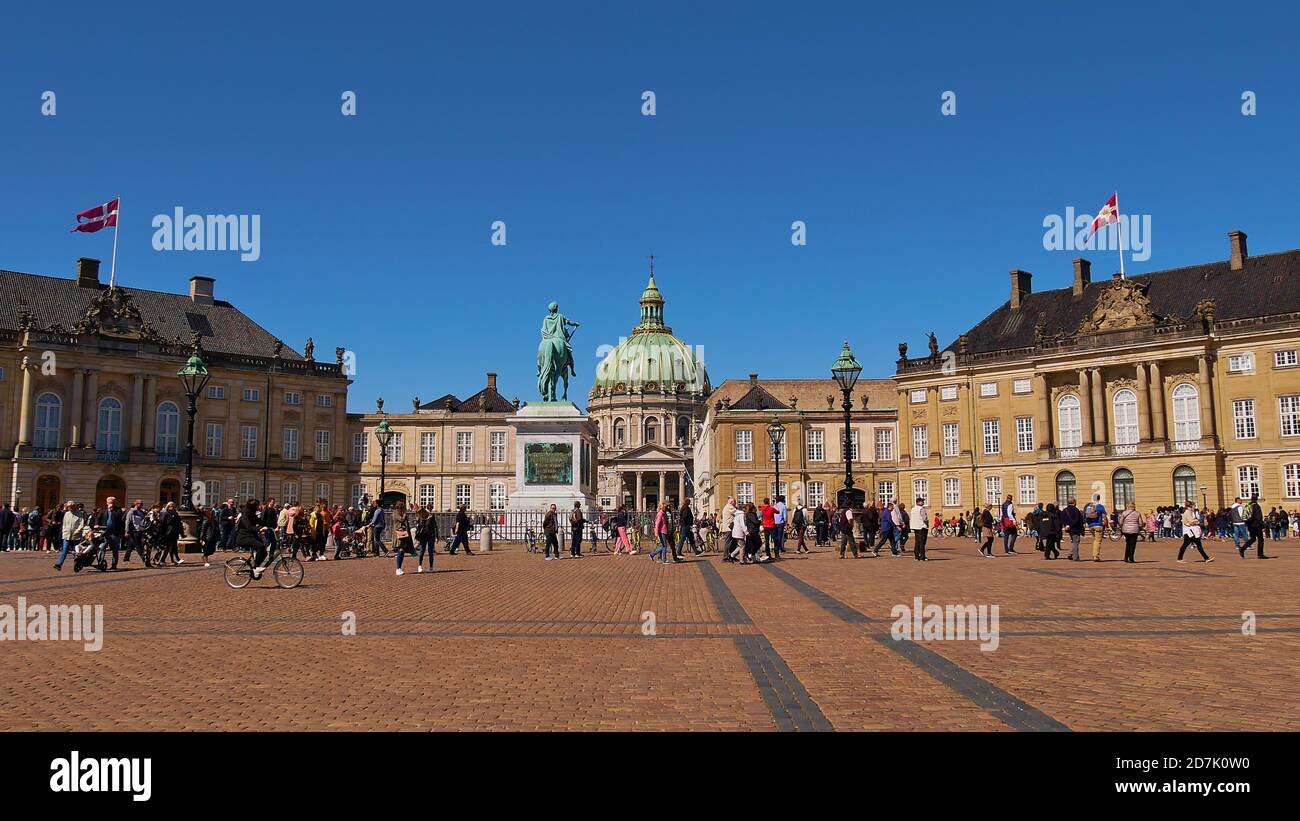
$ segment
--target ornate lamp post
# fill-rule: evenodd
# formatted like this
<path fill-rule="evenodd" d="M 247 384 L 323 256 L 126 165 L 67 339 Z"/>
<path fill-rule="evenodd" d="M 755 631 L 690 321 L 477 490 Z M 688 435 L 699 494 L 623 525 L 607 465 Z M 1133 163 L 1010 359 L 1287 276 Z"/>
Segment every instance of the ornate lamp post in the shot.
<path fill-rule="evenodd" d="M 375 429 L 375 436 L 380 447 L 381 474 L 380 481 L 379 501 L 382 508 L 386 481 L 386 464 L 389 453 L 388 449 L 394 434 L 385 416 Z"/>
<path fill-rule="evenodd" d="M 840 494 L 839 505 L 860 508 L 866 495 L 863 491 L 854 489 L 851 465 L 851 414 L 852 404 L 851 393 L 862 371 L 862 367 L 852 353 L 846 340 L 842 350 L 832 366 L 832 373 L 844 396 L 842 407 L 844 412 L 843 452 L 845 464 L 845 477 L 844 488 Z"/>
<path fill-rule="evenodd" d="M 1206 499 L 1207 485 L 1201 484 L 1199 489 L 1200 489 L 1202 496 L 1202 510 L 1209 508 Z"/>
<path fill-rule="evenodd" d="M 198 398 L 210 379 L 210 374 L 201 357 L 197 341 L 190 357 L 177 374 L 182 383 L 187 399 L 187 429 L 186 466 L 180 506 L 180 516 L 184 532 L 178 541 L 181 551 L 186 553 L 199 552 L 201 548 L 198 542 L 197 527 L 198 515 L 194 508 L 192 491 L 193 485 L 194 431 Z"/>
<path fill-rule="evenodd" d="M 771 443 L 771 450 L 773 462 L 775 466 L 775 486 L 774 497 L 781 495 L 780 484 L 780 458 L 786 434 L 785 428 L 775 415 L 767 428 L 767 432 Z"/>

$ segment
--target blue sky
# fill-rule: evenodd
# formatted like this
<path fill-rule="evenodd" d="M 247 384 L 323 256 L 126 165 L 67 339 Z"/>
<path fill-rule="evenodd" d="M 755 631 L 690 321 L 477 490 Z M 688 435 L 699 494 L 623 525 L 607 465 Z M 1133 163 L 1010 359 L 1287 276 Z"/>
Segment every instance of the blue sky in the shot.
<path fill-rule="evenodd" d="M 899 340 L 921 351 L 929 329 L 945 344 L 1008 298 L 1010 268 L 1032 270 L 1035 290 L 1068 286 L 1074 252 L 1043 249 L 1043 219 L 1071 208 L 1092 213 L 1118 188 L 1123 210 L 1151 216 L 1151 255 L 1129 273 L 1226 258 L 1230 228 L 1246 230 L 1254 254 L 1300 246 L 1295 174 L 1300 118 L 1293 40 L 1299 14 L 1278 4 L 811 3 L 355 4 L 262 4 L 29 4 L 6 11 L 0 44 L 0 267 L 71 277 L 76 256 L 110 257 L 112 234 L 69 234 L 73 213 L 121 192 L 124 203 L 117 272 L 126 285 L 183 292 L 192 273 L 216 277 L 216 290 L 299 350 L 309 334 L 326 358 L 338 344 L 357 353 L 351 409 L 480 389 L 485 371 L 498 371 L 503 394 L 532 400 L 538 327 L 550 299 L 583 325 L 575 338 L 581 405 L 602 345 L 614 344 L 635 323 L 648 254 L 654 253 L 668 321 L 686 342 L 701 346 L 714 384 L 755 371 L 770 377 L 824 377 L 846 336 L 872 376 L 891 376 Z M 261 215 L 261 258 L 242 263 L 237 253 L 155 251 L 150 220 L 179 206 L 188 213 Z M 1095 279 L 1116 270 L 1115 252 L 1092 252 Z M 57 93 L 57 116 L 41 116 L 41 93 Z M 342 116 L 340 95 L 357 93 L 357 117 Z M 941 115 L 941 93 L 957 93 L 957 116 Z M 793 220 L 807 223 L 807 245 L 790 244 Z M 644 90 L 656 92 L 657 116 L 641 115 Z M 490 244 L 494 220 L 506 222 L 506 246 Z M 1246 89 L 1257 94 L 1257 116 L 1240 113 Z"/>

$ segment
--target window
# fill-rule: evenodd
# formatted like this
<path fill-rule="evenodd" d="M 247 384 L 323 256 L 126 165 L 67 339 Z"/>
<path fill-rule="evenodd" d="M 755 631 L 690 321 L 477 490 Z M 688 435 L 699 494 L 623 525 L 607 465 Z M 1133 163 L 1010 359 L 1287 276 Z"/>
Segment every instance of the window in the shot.
<path fill-rule="evenodd" d="M 472 485 L 463 483 L 455 486 L 455 500 L 458 507 L 462 505 L 470 506 L 472 498 Z"/>
<path fill-rule="evenodd" d="M 282 452 L 282 458 L 286 460 L 297 460 L 299 457 L 299 429 L 287 427 L 283 429 L 282 439 L 283 443 Z"/>
<path fill-rule="evenodd" d="M 321 481 L 316 483 L 315 490 L 315 498 L 328 504 L 330 496 L 330 486 L 328 482 Z"/>
<path fill-rule="evenodd" d="M 394 431 L 388 446 L 387 462 L 402 463 L 404 455 L 403 433 Z"/>
<path fill-rule="evenodd" d="M 1173 476 L 1173 485 L 1174 493 L 1173 500 L 1177 505 L 1182 505 L 1189 500 L 1198 501 L 1195 470 L 1189 466 L 1183 465 L 1175 470 Z"/>
<path fill-rule="evenodd" d="M 859 461 L 859 432 L 855 429 L 850 430 L 849 453 L 849 459 L 854 462 Z"/>
<path fill-rule="evenodd" d="M 783 462 L 787 460 L 787 437 L 783 435 L 779 444 L 773 443 L 769 440 L 769 448 L 777 461 Z"/>
<path fill-rule="evenodd" d="M 465 464 L 472 462 L 473 436 L 472 431 L 458 431 L 456 434 L 456 463 Z"/>
<path fill-rule="evenodd" d="M 436 488 L 434 484 L 429 483 L 419 484 L 417 491 L 417 501 L 420 506 L 428 509 L 432 509 L 436 502 Z"/>
<path fill-rule="evenodd" d="M 1025 378 L 1013 380 L 1013 394 L 1027 394 L 1032 392 L 1032 384 L 1031 379 Z"/>
<path fill-rule="evenodd" d="M 684 447 L 690 442 L 691 420 L 685 417 L 680 417 L 677 422 L 677 442 L 679 447 Z"/>
<path fill-rule="evenodd" d="M 826 502 L 825 489 L 825 483 L 817 481 L 808 482 L 807 489 L 807 504 L 813 507 L 819 507 Z"/>
<path fill-rule="evenodd" d="M 928 480 L 924 479 L 913 479 L 913 485 L 912 500 L 919 498 L 923 500 L 923 503 L 928 503 L 929 494 L 928 493 Z"/>
<path fill-rule="evenodd" d="M 1254 399 L 1233 400 L 1233 411 L 1235 438 L 1240 439 L 1256 439 L 1256 429 L 1254 405 Z"/>
<path fill-rule="evenodd" d="M 990 504 L 997 505 L 1001 503 L 1002 499 L 1002 484 L 1000 476 L 985 476 L 985 494 L 986 502 Z"/>
<path fill-rule="evenodd" d="M 914 458 L 925 458 L 930 456 L 928 438 L 928 426 L 923 425 L 919 426 L 913 426 L 912 430 L 913 438 L 913 454 Z"/>
<path fill-rule="evenodd" d="M 735 461 L 752 461 L 752 431 L 748 430 L 735 430 Z"/>
<path fill-rule="evenodd" d="M 255 459 L 257 456 L 257 446 L 258 430 L 256 425 L 240 425 L 240 457 L 246 459 Z"/>
<path fill-rule="evenodd" d="M 243 391 L 243 401 L 250 402 L 256 402 L 260 401 L 260 390 L 256 388 L 245 388 Z"/>
<path fill-rule="evenodd" d="M 893 481 L 883 480 L 878 482 L 877 495 L 877 499 L 883 503 L 887 504 L 892 502 L 895 497 L 895 485 Z"/>
<path fill-rule="evenodd" d="M 1200 439 L 1199 398 L 1197 388 L 1190 384 L 1184 383 L 1177 386 L 1172 392 L 1175 441 L 1192 441 Z"/>
<path fill-rule="evenodd" d="M 1237 495 L 1246 500 L 1261 494 L 1259 478 L 1260 474 L 1258 466 L 1250 465 L 1238 466 L 1238 491 Z"/>
<path fill-rule="evenodd" d="M 502 483 L 492 483 L 489 488 L 489 509 L 494 511 L 505 510 L 507 503 L 507 498 L 506 485 Z"/>
<path fill-rule="evenodd" d="M 205 438 L 205 456 L 211 458 L 222 458 L 224 454 L 224 448 L 223 444 L 224 436 L 224 423 L 206 423 Z"/>
<path fill-rule="evenodd" d="M 997 384 L 996 382 L 986 382 L 980 384 L 980 395 L 982 398 L 989 397 L 995 397 L 998 395 Z"/>
<path fill-rule="evenodd" d="M 812 429 L 807 432 L 807 457 L 808 461 L 824 461 L 824 431 L 820 429 Z"/>
<path fill-rule="evenodd" d="M 1133 474 L 1128 469 L 1122 468 L 1114 472 L 1112 480 L 1112 491 L 1115 511 L 1122 511 L 1130 501 L 1135 501 Z"/>
<path fill-rule="evenodd" d="M 364 463 L 368 461 L 368 454 L 369 436 L 364 432 L 353 434 L 353 462 L 358 463 Z"/>
<path fill-rule="evenodd" d="M 160 405 L 157 414 L 157 423 L 153 437 L 153 449 L 165 456 L 176 456 L 181 438 L 181 409 L 177 408 L 172 401 L 166 401 Z"/>
<path fill-rule="evenodd" d="M 284 395 L 284 403 L 290 405 L 301 405 L 301 394 L 298 392 L 286 391 Z"/>
<path fill-rule="evenodd" d="M 254 481 L 244 480 L 240 482 L 240 490 L 239 499 L 245 501 L 255 497 L 255 486 Z"/>
<path fill-rule="evenodd" d="M 1021 453 L 1026 453 L 1034 451 L 1035 447 L 1034 440 L 1034 421 L 1032 417 L 1017 417 L 1015 421 L 1016 425 L 1017 449 Z"/>
<path fill-rule="evenodd" d="M 210 507 L 215 507 L 220 505 L 224 500 L 222 497 L 222 484 L 220 480 L 203 480 L 203 486 L 205 499 L 202 503 Z"/>
<path fill-rule="evenodd" d="M 314 460 L 318 462 L 326 462 L 330 461 L 331 455 L 331 431 L 327 429 L 317 429 L 315 432 L 315 449 Z"/>
<path fill-rule="evenodd" d="M 51 451 L 59 448 L 61 425 L 61 399 L 53 393 L 43 393 L 37 398 L 34 436 L 33 443 L 36 450 L 41 451 Z"/>
<path fill-rule="evenodd" d="M 299 497 L 299 483 L 296 481 L 285 481 L 282 486 L 282 494 L 283 500 L 286 505 L 293 504 L 297 504 Z"/>
<path fill-rule="evenodd" d="M 1286 498 L 1300 498 L 1300 464 L 1284 464 L 1284 490 Z"/>
<path fill-rule="evenodd" d="M 362 497 L 365 493 L 365 486 L 361 483 L 355 483 L 351 486 L 350 503 L 352 507 L 360 507 Z"/>
<path fill-rule="evenodd" d="M 1298 365 L 1297 352 L 1295 349 L 1274 351 L 1274 366 L 1277 368 L 1292 367 Z"/>
<path fill-rule="evenodd" d="M 958 398 L 958 387 L 955 385 L 949 385 L 940 387 L 940 399 L 945 401 L 950 400 L 954 400 Z"/>
<path fill-rule="evenodd" d="M 492 431 L 489 435 L 489 461 L 493 463 L 502 463 L 506 462 L 506 431 Z"/>
<path fill-rule="evenodd" d="M 1295 436 L 1300 435 L 1300 396 L 1293 395 L 1279 397 L 1279 423 L 1282 436 Z"/>
<path fill-rule="evenodd" d="M 658 441 L 658 420 L 653 417 L 645 419 L 644 426 L 644 441 L 647 443 Z"/>
<path fill-rule="evenodd" d="M 615 446 L 622 447 L 625 442 L 625 424 L 623 419 L 619 418 L 614 420 L 613 427 L 613 439 Z"/>
<path fill-rule="evenodd" d="M 983 445 L 984 455 L 1000 454 L 1000 429 L 999 420 L 983 420 Z"/>
<path fill-rule="evenodd" d="M 224 386 L 209 386 L 207 390 L 207 396 L 209 399 L 220 400 L 225 400 L 225 390 Z"/>
<path fill-rule="evenodd" d="M 959 424 L 955 423 L 944 423 L 943 428 L 943 452 L 944 456 L 958 456 L 960 452 Z"/>
<path fill-rule="evenodd" d="M 99 402 L 96 449 L 100 451 L 113 453 L 120 452 L 121 445 L 122 405 L 116 398 L 107 397 Z"/>
<path fill-rule="evenodd" d="M 1079 398 L 1072 394 L 1066 394 L 1059 399 L 1057 408 L 1058 412 L 1059 444 L 1060 448 L 1079 448 L 1082 444 L 1082 430 Z"/>
<path fill-rule="evenodd" d="M 783 481 L 778 484 L 774 481 L 769 485 L 770 489 L 770 497 L 774 503 L 777 498 L 786 496 L 788 489 L 788 483 Z"/>
<path fill-rule="evenodd" d="M 893 445 L 892 430 L 888 429 L 877 428 L 875 438 L 876 461 L 890 461 L 894 459 L 893 450 Z"/>
<path fill-rule="evenodd" d="M 1254 370 L 1252 353 L 1246 352 L 1247 353 L 1231 354 L 1228 358 L 1228 373 L 1250 373 Z"/>
<path fill-rule="evenodd" d="M 910 392 L 910 400 L 912 404 L 924 404 L 927 400 L 927 393 L 926 389 L 915 389 Z"/>
<path fill-rule="evenodd" d="M 753 484 L 750 482 L 738 482 L 736 486 L 736 499 L 739 504 L 753 503 L 754 499 Z"/>
<path fill-rule="evenodd" d="M 960 480 L 956 478 L 945 478 L 943 481 L 943 501 L 944 507 L 953 508 L 960 506 L 961 502 L 960 485 Z"/>
<path fill-rule="evenodd" d="M 428 464 L 436 462 L 436 432 L 422 432 L 420 436 L 420 462 Z"/>
<path fill-rule="evenodd" d="M 1032 475 L 1020 475 L 1018 478 L 1018 504 L 1023 505 L 1033 505 L 1037 503 L 1036 484 L 1036 477 Z"/>
<path fill-rule="evenodd" d="M 327 394 L 317 394 L 316 397 L 315 403 L 317 407 L 332 407 L 332 396 Z"/>
<path fill-rule="evenodd" d="M 1058 507 L 1062 508 L 1066 506 L 1070 498 L 1077 498 L 1077 481 L 1075 475 L 1069 471 L 1062 471 L 1056 475 L 1056 502 Z"/>
<path fill-rule="evenodd" d="M 1137 399 L 1134 391 L 1124 389 L 1116 392 L 1113 399 L 1114 417 L 1114 444 L 1119 445 L 1129 445 L 1138 443 Z"/>

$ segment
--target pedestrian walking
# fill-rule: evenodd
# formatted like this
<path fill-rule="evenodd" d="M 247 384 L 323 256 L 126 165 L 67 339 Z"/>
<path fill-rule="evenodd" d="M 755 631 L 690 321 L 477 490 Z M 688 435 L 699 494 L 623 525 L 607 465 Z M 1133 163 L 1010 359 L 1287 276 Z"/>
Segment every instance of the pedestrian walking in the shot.
<path fill-rule="evenodd" d="M 929 515 L 925 505 L 925 498 L 917 497 L 909 516 L 912 531 L 915 541 L 914 558 L 919 561 L 928 561 L 926 554 L 926 546 L 929 529 Z"/>
<path fill-rule="evenodd" d="M 1134 500 L 1129 500 L 1126 504 L 1124 511 L 1120 514 L 1118 520 L 1120 533 L 1124 538 L 1126 543 L 1125 547 L 1124 562 L 1129 563 L 1135 563 L 1135 550 L 1143 525 L 1143 518 L 1136 508 Z"/>
<path fill-rule="evenodd" d="M 1177 559 L 1178 563 L 1185 563 L 1183 557 L 1188 546 L 1194 546 L 1200 554 L 1204 562 L 1211 562 L 1215 560 L 1205 552 L 1201 539 L 1202 533 L 1200 512 L 1195 508 L 1193 500 L 1187 500 L 1181 517 L 1183 537 L 1184 541 L 1179 551 Z"/>

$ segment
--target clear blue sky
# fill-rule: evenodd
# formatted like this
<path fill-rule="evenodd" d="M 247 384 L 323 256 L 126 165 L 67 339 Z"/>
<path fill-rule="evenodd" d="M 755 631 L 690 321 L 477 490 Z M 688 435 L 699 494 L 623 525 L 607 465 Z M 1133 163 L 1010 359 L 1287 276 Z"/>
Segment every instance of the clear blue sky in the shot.
<path fill-rule="evenodd" d="M 1296 209 L 1300 114 L 1294 41 L 1299 15 L 1279 3 L 874 4 L 704 3 L 258 3 L 207 4 L 26 4 L 9 7 L 0 35 L 0 268 L 70 276 L 79 254 L 109 259 L 112 234 L 69 234 L 74 212 L 121 192 L 124 199 L 118 274 L 128 286 L 183 291 L 190 274 L 214 275 L 218 292 L 298 349 L 310 334 L 324 359 L 340 344 L 356 352 L 358 370 L 349 406 L 365 411 L 379 394 L 401 408 L 410 396 L 469 395 L 497 370 L 504 394 L 532 400 L 538 327 L 550 299 L 583 325 L 575 339 L 580 405 L 597 364 L 596 350 L 630 330 L 653 251 L 670 322 L 683 340 L 702 346 L 714 384 L 755 371 L 770 377 L 823 377 L 846 336 L 872 376 L 890 376 L 900 339 L 921 351 L 932 328 L 945 344 L 1007 298 L 1011 267 L 1031 270 L 1036 290 L 1069 285 L 1072 251 L 1044 251 L 1042 219 L 1071 207 L 1093 213 L 1118 188 L 1123 209 L 1152 217 L 1152 255 L 1129 273 L 1226 258 L 1228 229 L 1244 229 L 1256 254 L 1300 246 Z M 189 213 L 261 214 L 261 260 L 244 263 L 233 253 L 153 251 L 151 219 L 178 206 Z M 1093 252 L 1094 278 L 1115 271 L 1115 253 Z M 341 116 L 342 91 L 358 93 L 357 117 Z M 940 116 L 940 94 L 957 93 L 957 117 Z M 490 223 L 507 222 L 507 246 L 490 245 Z M 808 245 L 790 244 L 791 221 L 807 222 Z M 44 90 L 57 93 L 57 116 L 39 115 Z M 1257 93 L 1258 116 L 1241 116 L 1244 90 Z M 657 94 L 657 116 L 641 116 L 641 93 Z"/>

